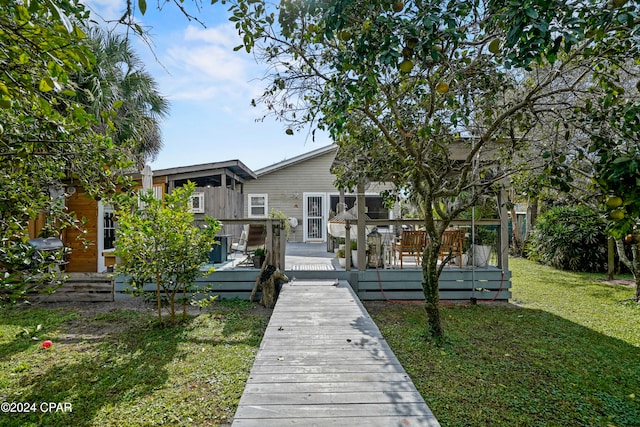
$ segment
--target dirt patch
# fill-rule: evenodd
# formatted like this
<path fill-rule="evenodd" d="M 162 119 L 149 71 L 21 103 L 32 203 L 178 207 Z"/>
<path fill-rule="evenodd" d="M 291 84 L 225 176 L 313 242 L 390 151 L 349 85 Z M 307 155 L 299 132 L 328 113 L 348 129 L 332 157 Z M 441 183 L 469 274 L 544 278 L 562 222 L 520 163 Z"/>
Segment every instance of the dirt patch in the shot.
<path fill-rule="evenodd" d="M 635 281 L 632 279 L 616 279 L 612 280 L 602 280 L 601 282 L 605 284 L 614 285 L 616 285 L 628 287 L 635 287 Z"/>
<path fill-rule="evenodd" d="M 95 321 L 98 317 L 103 316 L 109 317 L 110 313 L 120 317 L 122 312 L 132 310 L 149 313 L 148 319 L 154 319 L 158 316 L 155 301 L 149 301 L 142 298 L 127 298 L 111 302 L 42 302 L 32 305 L 36 307 L 68 310 L 77 314 L 78 318 L 68 321 L 58 340 L 69 343 L 88 343 L 101 340 L 106 336 L 117 334 L 130 327 L 129 321 Z M 224 306 L 218 305 L 214 302 L 210 307 L 201 308 L 189 305 L 186 312 L 190 316 L 196 316 L 207 313 L 225 310 Z M 273 311 L 254 302 L 251 307 L 245 310 L 246 313 L 251 314 L 269 319 Z M 167 307 L 163 307 L 162 315 L 166 321 L 169 317 L 169 311 Z M 182 313 L 182 306 L 176 306 L 176 316 L 180 317 Z"/>

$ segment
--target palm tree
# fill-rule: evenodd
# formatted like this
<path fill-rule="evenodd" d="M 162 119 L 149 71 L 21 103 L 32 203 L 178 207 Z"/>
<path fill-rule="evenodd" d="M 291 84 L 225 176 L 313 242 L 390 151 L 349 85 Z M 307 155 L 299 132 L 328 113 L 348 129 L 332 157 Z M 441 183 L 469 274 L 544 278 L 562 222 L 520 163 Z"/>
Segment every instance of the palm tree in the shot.
<path fill-rule="evenodd" d="M 76 97 L 99 120 L 94 130 L 110 135 L 118 147 L 130 152 L 131 156 L 141 165 L 156 158 L 163 145 L 160 128 L 160 120 L 168 115 L 169 103 L 158 91 L 157 84 L 151 75 L 145 70 L 144 65 L 133 49 L 129 40 L 126 36 L 97 28 L 90 28 L 88 32 L 88 42 L 96 59 L 94 67 L 76 75 L 76 81 L 78 88 Z"/>

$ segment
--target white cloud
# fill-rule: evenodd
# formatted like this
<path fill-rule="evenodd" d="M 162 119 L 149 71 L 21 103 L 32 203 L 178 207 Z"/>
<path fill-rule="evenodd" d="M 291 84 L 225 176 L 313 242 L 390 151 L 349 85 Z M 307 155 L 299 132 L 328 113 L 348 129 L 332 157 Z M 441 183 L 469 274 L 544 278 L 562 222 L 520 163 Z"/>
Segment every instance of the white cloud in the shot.
<path fill-rule="evenodd" d="M 189 26 L 182 32 L 178 40 L 170 43 L 160 55 L 160 60 L 170 73 L 170 83 L 162 85 L 170 91 L 166 94 L 173 99 L 192 100 L 211 100 L 229 102 L 241 102 L 243 106 L 248 105 L 251 99 L 263 90 L 262 83 L 255 78 L 262 73 L 262 69 L 243 51 L 234 52 L 232 48 L 241 43 L 233 25 L 225 24 L 205 29 Z"/>
<path fill-rule="evenodd" d="M 96 14 L 103 19 L 108 21 L 111 20 L 119 19 L 122 15 L 126 9 L 126 4 L 124 0 L 86 0 L 81 2 L 90 9 L 92 14 Z"/>

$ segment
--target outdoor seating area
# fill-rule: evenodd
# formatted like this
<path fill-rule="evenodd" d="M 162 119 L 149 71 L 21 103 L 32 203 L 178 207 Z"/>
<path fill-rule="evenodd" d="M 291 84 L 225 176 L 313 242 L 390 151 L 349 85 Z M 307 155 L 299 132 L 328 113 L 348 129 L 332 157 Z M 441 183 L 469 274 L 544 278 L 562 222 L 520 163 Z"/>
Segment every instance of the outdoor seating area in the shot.
<path fill-rule="evenodd" d="M 422 254 L 428 242 L 428 237 L 425 230 L 403 230 L 400 237 L 395 238 L 393 244 L 393 266 L 397 267 L 399 263 L 400 269 L 404 268 L 405 257 L 410 256 L 414 262 L 410 264 L 411 267 L 420 266 Z M 461 269 L 465 265 L 464 252 L 464 245 L 466 232 L 464 228 L 449 228 L 443 233 L 440 250 L 438 257 L 440 262 L 447 263 L 455 262 Z"/>
<path fill-rule="evenodd" d="M 393 261 L 395 266 L 399 261 L 400 265 L 400 269 L 404 267 L 404 256 L 410 256 L 414 258 L 417 265 L 420 266 L 422 254 L 427 243 L 427 236 L 425 230 L 403 230 L 401 236 L 394 239 L 393 246 Z"/>
<path fill-rule="evenodd" d="M 203 266 L 203 271 L 215 268 L 214 273 L 198 279 L 198 287 L 212 287 L 221 298 L 238 298 L 247 299 L 254 286 L 263 262 L 254 263 L 255 250 L 250 249 L 256 244 L 265 248 L 267 262 L 279 269 L 292 280 L 314 280 L 335 279 L 348 281 L 362 300 L 396 299 L 405 300 L 423 300 L 421 255 L 427 241 L 425 230 L 416 230 L 420 224 L 415 220 L 369 220 L 366 225 L 377 229 L 367 235 L 363 243 L 365 259 L 360 269 L 351 263 L 362 255 L 358 249 L 344 251 L 350 263 L 342 266 L 337 256 L 340 248 L 336 245 L 332 250 L 328 242 L 287 242 L 285 233 L 281 233 L 282 220 L 268 219 L 230 219 L 220 221 L 226 226 L 233 225 L 237 234 L 224 234 L 228 250 L 221 250 L 224 259 Z M 507 265 L 503 263 L 496 241 L 486 237 L 491 233 L 484 233 L 483 242 L 489 243 L 487 257 L 480 259 L 479 245 L 471 244 L 472 239 L 479 242 L 478 236 L 471 235 L 472 224 L 460 221 L 447 231 L 439 262 L 447 262 L 440 276 L 441 295 L 445 299 L 466 301 L 470 298 L 481 300 L 508 300 L 510 296 L 510 273 Z M 118 277 L 114 285 L 115 299 L 121 298 L 128 285 Z M 478 227 L 478 220 L 475 225 L 476 229 L 484 227 L 496 234 L 495 225 L 498 220 L 484 220 Z M 401 251 L 395 254 L 398 261 L 402 258 L 402 262 L 393 263 L 393 249 Z M 413 243 L 409 245 L 408 235 L 414 237 Z M 404 246 L 401 234 L 404 229 Z M 401 235 L 396 237 L 396 231 L 400 231 Z"/>
<path fill-rule="evenodd" d="M 231 241 L 231 249 L 232 253 L 239 253 L 245 258 L 236 265 L 253 266 L 254 264 L 252 257 L 256 254 L 256 251 L 260 250 L 264 251 L 266 242 L 266 228 L 264 224 L 244 224 L 241 234 L 237 241 Z"/>

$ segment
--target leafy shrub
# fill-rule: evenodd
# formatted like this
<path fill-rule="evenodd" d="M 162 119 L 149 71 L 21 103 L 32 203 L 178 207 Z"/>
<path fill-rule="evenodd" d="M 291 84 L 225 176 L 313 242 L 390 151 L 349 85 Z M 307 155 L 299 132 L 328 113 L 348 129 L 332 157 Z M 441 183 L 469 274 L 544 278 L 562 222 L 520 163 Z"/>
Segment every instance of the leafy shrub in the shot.
<path fill-rule="evenodd" d="M 565 207 L 555 207 L 541 214 L 538 218 L 528 243 L 528 255 L 530 259 L 540 263 L 550 265 L 556 268 L 570 271 L 601 272 L 606 271 L 607 259 L 607 237 L 605 232 L 606 222 L 593 210 L 584 206 Z"/>

